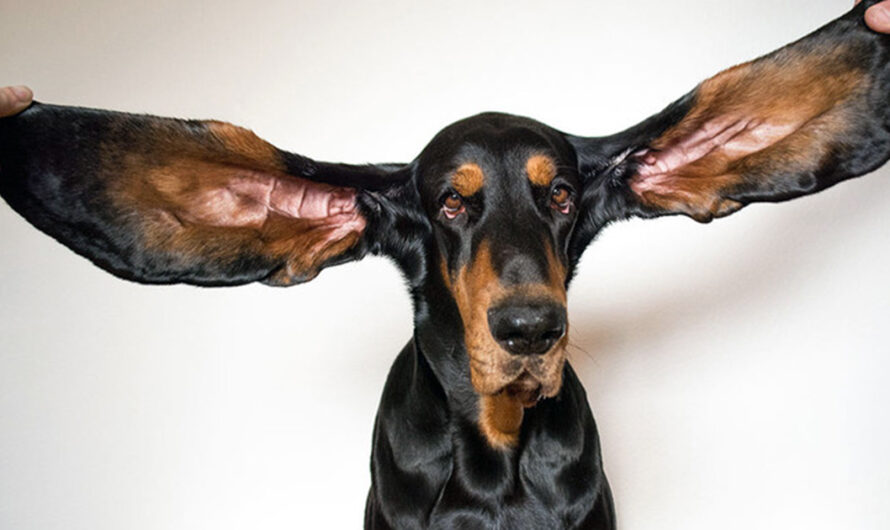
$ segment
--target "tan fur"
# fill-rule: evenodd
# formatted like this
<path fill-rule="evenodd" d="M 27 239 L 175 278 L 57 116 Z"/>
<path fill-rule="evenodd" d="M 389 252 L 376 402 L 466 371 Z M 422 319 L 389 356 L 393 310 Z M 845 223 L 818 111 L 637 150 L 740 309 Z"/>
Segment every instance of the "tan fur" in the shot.
<path fill-rule="evenodd" d="M 535 186 L 548 187 L 557 174 L 556 164 L 552 158 L 546 155 L 540 154 L 529 157 L 526 165 L 527 177 Z"/>
<path fill-rule="evenodd" d="M 215 121 L 205 122 L 210 133 L 218 139 L 232 158 L 239 157 L 256 168 L 258 164 L 262 164 L 266 170 L 274 171 L 283 169 L 279 156 L 279 151 L 271 144 L 263 140 L 251 131 L 225 122 Z"/>
<path fill-rule="evenodd" d="M 743 205 L 724 196 L 743 183 L 751 187 L 751 180 L 760 180 L 763 187 L 768 187 L 770 175 L 797 174 L 816 169 L 852 124 L 849 102 L 868 87 L 868 79 L 844 57 L 849 50 L 838 48 L 810 51 L 804 56 L 792 46 L 767 57 L 731 68 L 704 82 L 697 91 L 694 106 L 685 118 L 666 132 L 651 145 L 655 151 L 669 152 L 706 127 L 718 128 L 740 123 L 740 131 L 705 156 L 665 174 L 642 173 L 631 180 L 631 188 L 639 194 L 644 204 L 661 210 L 682 212 L 702 221 L 732 213 Z"/>
<path fill-rule="evenodd" d="M 483 188 L 485 181 L 485 176 L 483 171 L 479 165 L 474 163 L 464 163 L 455 172 L 451 180 L 452 185 L 459 194 L 465 197 L 469 197 L 477 193 Z"/>
<path fill-rule="evenodd" d="M 492 447 L 499 449 L 505 449 L 513 447 L 517 444 L 524 413 L 524 406 L 503 392 L 495 395 L 485 396 L 480 397 L 480 414 L 479 423 L 481 431 Z"/>

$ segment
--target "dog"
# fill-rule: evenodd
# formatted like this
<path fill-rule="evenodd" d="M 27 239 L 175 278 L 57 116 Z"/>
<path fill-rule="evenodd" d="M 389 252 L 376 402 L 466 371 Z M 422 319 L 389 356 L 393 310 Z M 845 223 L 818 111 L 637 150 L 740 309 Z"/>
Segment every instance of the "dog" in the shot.
<path fill-rule="evenodd" d="M 890 159 L 890 126 L 886 109 L 888 37 L 871 33 L 862 22 L 866 1 L 846 15 L 787 48 L 714 76 L 651 118 L 623 132 L 600 139 L 570 135 L 528 118 L 494 113 L 481 114 L 445 127 L 411 163 L 362 166 L 319 162 L 275 148 L 248 131 L 222 122 L 185 121 L 40 104 L 0 123 L 0 195 L 29 222 L 113 274 L 142 283 L 224 286 L 256 282 L 286 286 L 311 280 L 326 267 L 374 254 L 390 257 L 405 274 L 415 309 L 415 335 L 396 359 L 383 392 L 373 437 L 372 478 L 365 518 L 365 528 L 615 528 L 614 506 L 602 464 L 596 427 L 580 382 L 566 361 L 566 291 L 582 253 L 604 227 L 620 219 L 683 214 L 704 223 L 730 214 L 753 202 L 778 202 L 807 195 L 876 169 Z"/>

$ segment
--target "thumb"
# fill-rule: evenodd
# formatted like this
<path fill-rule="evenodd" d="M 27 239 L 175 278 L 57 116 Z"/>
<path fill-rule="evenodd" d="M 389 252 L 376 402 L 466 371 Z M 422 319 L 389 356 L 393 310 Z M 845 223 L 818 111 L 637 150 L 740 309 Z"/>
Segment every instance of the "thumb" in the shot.
<path fill-rule="evenodd" d="M 8 87 L 0 88 L 0 117 L 9 116 L 17 113 L 25 109 L 31 102 L 33 95 L 29 88 L 22 86 L 16 86 L 14 87 Z"/>
<path fill-rule="evenodd" d="M 866 24 L 874 31 L 885 33 L 890 33 L 890 0 L 886 0 L 871 7 L 866 11 L 865 18 Z"/>

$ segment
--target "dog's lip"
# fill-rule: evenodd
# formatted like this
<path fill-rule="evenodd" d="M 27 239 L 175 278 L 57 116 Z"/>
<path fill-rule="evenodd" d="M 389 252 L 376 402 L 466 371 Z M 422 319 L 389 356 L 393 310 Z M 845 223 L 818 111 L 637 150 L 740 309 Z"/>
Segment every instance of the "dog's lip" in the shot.
<path fill-rule="evenodd" d="M 515 380 L 504 387 L 502 391 L 512 398 L 519 402 L 526 408 L 533 407 L 542 396 L 542 383 L 527 371 L 523 371 Z"/>

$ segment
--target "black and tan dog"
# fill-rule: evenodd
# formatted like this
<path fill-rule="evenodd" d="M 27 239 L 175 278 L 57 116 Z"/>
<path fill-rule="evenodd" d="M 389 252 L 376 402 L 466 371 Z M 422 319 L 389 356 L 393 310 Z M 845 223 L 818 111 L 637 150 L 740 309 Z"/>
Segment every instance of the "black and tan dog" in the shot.
<path fill-rule="evenodd" d="M 408 280 L 415 310 L 415 335 L 397 358 L 385 386 L 374 434 L 371 489 L 366 510 L 366 528 L 501 528 L 506 529 L 615 528 L 612 500 L 602 466 L 597 431 L 581 384 L 566 361 L 566 288 L 582 253 L 599 231 L 618 218 L 685 214 L 705 223 L 758 201 L 778 202 L 810 194 L 877 168 L 890 158 L 890 38 L 870 32 L 862 21 L 866 3 L 788 48 L 716 75 L 654 117 L 617 135 L 593 139 L 569 135 L 527 118 L 500 114 L 481 114 L 444 128 L 412 163 L 363 166 L 323 163 L 279 150 L 248 131 L 222 122 L 186 121 L 38 104 L 16 117 L 0 121 L 0 191 L 9 204 L 34 225 L 112 273 L 137 282 L 234 285 L 257 281 L 286 286 L 312 279 L 322 268 L 376 253 L 392 257 Z"/>

